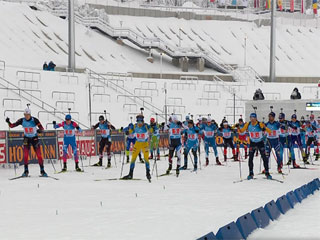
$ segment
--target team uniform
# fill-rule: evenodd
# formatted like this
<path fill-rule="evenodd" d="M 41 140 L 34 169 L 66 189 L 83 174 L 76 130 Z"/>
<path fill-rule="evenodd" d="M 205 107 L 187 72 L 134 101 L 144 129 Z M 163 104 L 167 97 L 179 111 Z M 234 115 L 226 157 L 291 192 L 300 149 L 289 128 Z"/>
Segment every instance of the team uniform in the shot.
<path fill-rule="evenodd" d="M 198 162 L 197 152 L 199 145 L 199 138 L 198 140 L 199 134 L 199 128 L 195 126 L 192 127 L 184 130 L 183 129 L 183 133 L 187 134 L 188 138 L 187 139 L 184 150 L 184 165 L 181 169 L 185 170 L 186 168 L 187 170 L 188 160 L 188 154 L 190 150 L 191 150 L 194 157 L 194 169 L 196 172 L 197 168 L 197 160 Z"/>
<path fill-rule="evenodd" d="M 310 155 L 310 150 L 311 144 L 314 144 L 314 149 L 316 150 L 318 148 L 317 137 L 317 128 L 315 126 L 310 124 L 310 121 L 309 124 L 306 124 L 305 129 L 306 134 L 307 138 L 305 149 L 306 157 L 308 159 Z"/>
<path fill-rule="evenodd" d="M 42 176 L 47 176 L 46 172 L 44 170 L 43 159 L 41 153 L 40 144 L 39 140 L 38 133 L 42 132 L 44 129 L 42 125 L 38 119 L 30 115 L 30 119 L 28 121 L 26 118 L 22 118 L 17 121 L 14 123 L 10 123 L 10 121 L 8 117 L 6 120 L 10 128 L 12 128 L 16 127 L 20 125 L 23 127 L 24 132 L 23 145 L 24 167 L 24 172 L 22 176 L 25 177 L 29 176 L 28 163 L 28 159 L 31 146 L 32 146 L 36 154 L 40 168 L 40 172 Z M 31 111 L 27 108 L 25 112 L 27 114 L 31 114 Z"/>
<path fill-rule="evenodd" d="M 239 130 L 238 133 L 238 140 L 239 144 L 237 144 L 237 155 L 240 156 L 240 145 L 242 144 L 244 147 L 245 155 L 245 159 L 247 159 L 248 155 L 248 142 L 247 137 L 248 139 L 247 132 L 242 132 L 242 134 Z M 240 128 L 243 128 L 244 127 L 244 123 L 240 124 L 240 123 L 238 124 Z"/>
<path fill-rule="evenodd" d="M 266 154 L 269 159 L 270 159 L 272 148 L 274 149 L 276 157 L 278 168 L 278 172 L 281 172 L 282 164 L 283 166 L 282 159 L 280 152 L 280 144 L 279 139 L 280 127 L 280 123 L 276 121 L 270 122 L 272 121 L 268 121 L 266 124 L 266 127 L 270 129 L 270 133 L 267 133 L 267 137 L 266 142 L 267 142 L 266 147 Z"/>
<path fill-rule="evenodd" d="M 134 132 L 133 134 L 134 126 L 131 122 L 127 127 L 122 130 L 125 132 L 126 138 L 126 153 L 127 163 L 129 163 L 129 159 L 131 144 L 133 147 L 136 142 L 136 138 Z M 142 163 L 143 161 L 141 155 L 141 153 L 139 153 L 139 158 Z"/>
<path fill-rule="evenodd" d="M 213 123 L 210 124 L 210 125 L 207 123 L 201 125 L 201 134 L 203 134 L 204 138 L 204 145 L 206 160 L 206 165 L 210 164 L 209 163 L 209 148 L 212 147 L 216 158 L 216 162 L 217 164 L 221 164 L 219 160 L 216 142 L 215 136 L 217 132 L 217 125 L 216 125 Z M 210 122 L 212 121 L 207 121 Z"/>
<path fill-rule="evenodd" d="M 155 123 L 151 123 L 150 126 L 152 130 L 151 131 L 150 148 L 150 155 L 149 159 L 153 159 L 153 154 L 155 150 L 157 153 L 157 160 L 160 160 L 160 151 L 159 147 L 160 135 L 160 130 L 157 124 L 157 123 L 153 122 Z"/>
<path fill-rule="evenodd" d="M 63 150 L 63 160 L 64 166 L 62 170 L 63 171 L 67 171 L 67 161 L 68 147 L 71 146 L 73 153 L 77 171 L 81 171 L 81 170 L 78 165 L 79 160 L 77 146 L 75 133 L 75 129 L 76 129 L 80 132 L 82 132 L 81 128 L 78 125 L 78 124 L 72 121 L 68 125 L 66 121 L 63 122 L 58 124 L 54 124 L 54 128 L 57 129 L 61 127 L 64 129 L 64 133 Z"/>
<path fill-rule="evenodd" d="M 270 130 L 264 125 L 266 124 L 256 121 L 255 123 L 249 122 L 245 123 L 244 127 L 240 129 L 240 132 L 244 132 L 248 130 L 250 139 L 249 156 L 249 174 L 248 179 L 252 179 L 254 174 L 253 171 L 253 160 L 256 149 L 258 149 L 260 153 L 262 158 L 265 171 L 265 176 L 266 174 L 267 178 L 271 178 L 271 174 L 270 176 L 269 171 L 268 159 L 265 152 L 265 145 L 263 139 L 263 131 L 267 131 L 267 133 L 270 133 Z M 250 117 L 256 118 L 256 114 L 251 114 Z"/>
<path fill-rule="evenodd" d="M 132 179 L 133 177 L 133 170 L 134 172 L 136 158 L 137 158 L 139 153 L 142 151 L 144 157 L 146 170 L 146 176 L 149 181 L 150 181 L 151 177 L 150 173 L 149 152 L 149 131 L 153 132 L 152 131 L 149 125 L 143 122 L 143 118 L 145 118 L 141 115 L 137 115 L 137 122 L 133 127 L 133 134 L 135 135 L 136 139 L 133 149 L 132 157 L 130 165 L 130 170 L 129 174 L 122 178 L 127 179 Z"/>
<path fill-rule="evenodd" d="M 302 141 L 301 143 L 300 129 L 301 125 L 299 121 L 290 121 L 289 124 L 289 131 L 291 139 L 291 141 L 294 148 L 294 144 L 298 144 L 297 145 L 302 154 L 303 160 L 305 162 L 307 161 L 304 150 L 303 151 Z M 292 161 L 295 161 L 295 154 L 293 150 L 291 155 Z"/>
<path fill-rule="evenodd" d="M 168 162 L 169 160 L 169 166 L 166 173 L 169 174 L 172 169 L 172 160 L 174 153 L 175 152 L 176 152 L 177 158 L 177 165 L 176 172 L 177 176 L 179 174 L 179 170 L 181 163 L 181 150 L 182 146 L 181 141 L 182 127 L 182 123 L 178 121 L 177 121 L 176 117 L 174 117 L 174 121 L 170 122 L 164 129 L 165 131 L 169 131 L 169 157 Z"/>
<path fill-rule="evenodd" d="M 107 120 L 105 121 L 101 117 L 102 121 L 98 123 L 91 128 L 95 129 L 99 128 L 101 133 L 101 139 L 99 143 L 99 162 L 93 165 L 94 166 L 102 166 L 103 164 L 103 153 L 106 146 L 107 157 L 108 159 L 107 168 L 111 167 L 111 147 L 112 143 L 111 138 L 111 131 L 115 129 L 115 127 L 110 124 Z"/>
<path fill-rule="evenodd" d="M 238 159 L 236 155 L 236 154 L 233 141 L 233 131 L 232 129 L 228 124 L 227 127 L 223 127 L 219 129 L 220 133 L 222 134 L 224 146 L 224 161 L 227 161 L 227 147 L 229 146 L 232 150 L 233 157 L 234 161 L 237 161 Z"/>
<path fill-rule="evenodd" d="M 291 160 L 293 155 L 294 155 L 294 151 L 292 143 L 291 138 L 289 135 L 289 122 L 283 118 L 286 116 L 283 113 L 282 115 L 282 119 L 281 117 L 279 122 L 280 124 L 279 143 L 280 141 L 280 154 L 281 160 L 283 163 L 284 148 L 287 148 L 288 150 L 288 155 L 289 159 L 288 163 L 291 164 Z M 296 164 L 295 159 L 294 161 L 292 161 L 294 169 L 300 166 Z M 281 116 L 280 114 L 279 117 Z"/>

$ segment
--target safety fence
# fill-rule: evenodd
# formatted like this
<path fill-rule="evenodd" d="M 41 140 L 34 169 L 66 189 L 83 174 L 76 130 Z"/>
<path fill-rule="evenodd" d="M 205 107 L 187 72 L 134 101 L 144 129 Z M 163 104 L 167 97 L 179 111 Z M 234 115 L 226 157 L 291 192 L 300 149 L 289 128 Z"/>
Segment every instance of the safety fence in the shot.
<path fill-rule="evenodd" d="M 293 209 L 296 204 L 301 202 L 316 191 L 320 189 L 320 181 L 318 177 L 312 181 L 292 191 L 290 191 L 284 195 L 280 197 L 275 201 L 273 200 L 260 207 L 251 211 L 251 212 L 239 217 L 234 223 L 234 221 L 224 226 L 219 229 L 216 235 L 212 232 L 209 233 L 201 237 L 197 239 L 199 240 L 231 239 L 236 240 L 245 239 L 255 230 L 259 228 L 263 228 L 267 227 L 270 223 L 278 219 L 282 215 L 286 213 L 291 209 Z"/>

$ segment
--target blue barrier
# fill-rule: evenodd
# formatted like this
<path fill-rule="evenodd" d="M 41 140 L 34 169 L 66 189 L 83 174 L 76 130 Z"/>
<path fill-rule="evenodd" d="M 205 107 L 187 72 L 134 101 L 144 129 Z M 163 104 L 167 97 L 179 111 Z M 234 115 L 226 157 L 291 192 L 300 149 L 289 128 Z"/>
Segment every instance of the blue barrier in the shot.
<path fill-rule="evenodd" d="M 255 229 L 259 228 L 258 227 L 252 217 L 250 213 L 248 213 L 242 216 L 237 219 L 236 224 L 238 227 L 243 237 L 244 238 L 246 239 L 250 233 L 252 233 Z"/>
<path fill-rule="evenodd" d="M 301 188 L 298 188 L 294 190 L 294 193 L 297 198 L 297 200 L 301 203 L 304 198 L 306 197 L 304 193 Z"/>
<path fill-rule="evenodd" d="M 216 240 L 217 239 L 213 232 L 211 232 L 197 239 L 198 240 Z"/>
<path fill-rule="evenodd" d="M 318 187 L 319 191 L 320 189 L 320 182 L 319 178 L 314 179 L 315 182 Z"/>
<path fill-rule="evenodd" d="M 307 185 L 306 184 L 301 187 L 301 188 L 304 193 L 306 197 L 311 194 L 311 193 Z"/>
<path fill-rule="evenodd" d="M 286 196 L 284 195 L 280 197 L 276 200 L 276 205 L 277 205 L 281 213 L 284 214 L 293 207 L 290 206 L 290 204 Z"/>
<path fill-rule="evenodd" d="M 291 191 L 287 193 L 286 196 L 291 207 L 291 208 L 295 208 L 293 207 L 299 202 L 296 196 L 293 191 Z"/>
<path fill-rule="evenodd" d="M 235 222 L 232 222 L 227 225 L 223 227 L 221 227 L 218 231 L 216 235 L 216 238 L 221 239 L 233 239 L 235 240 L 240 239 L 238 240 L 243 239 L 243 237 L 238 228 Z"/>
<path fill-rule="evenodd" d="M 314 180 L 310 182 L 307 184 L 307 185 L 312 194 L 317 190 L 318 190 L 318 187 L 315 181 Z"/>
<path fill-rule="evenodd" d="M 265 209 L 261 207 L 252 211 L 251 214 L 254 220 L 259 228 L 263 228 L 267 226 L 269 224 L 270 220 L 270 219 L 265 210 L 263 210 Z"/>
<path fill-rule="evenodd" d="M 264 207 L 265 210 L 268 215 L 272 221 L 276 220 L 281 214 L 280 210 L 279 209 L 273 199 L 272 201 L 268 202 Z"/>
<path fill-rule="evenodd" d="M 261 207 L 254 210 L 250 214 L 248 213 L 238 218 L 236 222 L 232 222 L 227 225 L 220 228 L 215 236 L 213 232 L 211 232 L 196 240 L 213 240 L 220 239 L 218 240 L 229 239 L 240 239 L 247 238 L 249 234 L 257 228 L 264 228 L 269 224 L 270 220 L 274 220 L 278 218 L 281 214 L 281 213 L 285 214 L 289 209 L 293 208 L 299 202 L 301 203 L 303 199 L 307 197 L 308 195 L 313 194 L 316 190 L 320 190 L 320 181 L 318 177 L 312 181 L 306 184 L 301 187 L 289 192 L 285 195 L 279 197 L 275 203 L 274 200 L 267 203 L 264 208 Z"/>

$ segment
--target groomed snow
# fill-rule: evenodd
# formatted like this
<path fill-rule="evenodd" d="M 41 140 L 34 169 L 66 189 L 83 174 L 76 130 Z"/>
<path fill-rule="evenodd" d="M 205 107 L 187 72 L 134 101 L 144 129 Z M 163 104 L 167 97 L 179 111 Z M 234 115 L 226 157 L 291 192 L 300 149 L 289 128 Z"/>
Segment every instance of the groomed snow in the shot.
<path fill-rule="evenodd" d="M 283 179 L 280 174 L 273 174 L 274 178 L 284 180 L 284 184 L 263 179 L 263 175 L 257 175 L 257 180 L 232 183 L 239 178 L 239 163 L 229 161 L 225 166 L 217 166 L 212 164 L 213 155 L 210 155 L 211 165 L 195 173 L 188 170 L 181 172 L 179 179 L 172 175 L 156 178 L 154 172 L 151 184 L 146 181 L 144 165 L 137 162 L 134 177 L 144 179 L 140 181 L 94 181 L 95 179 L 118 178 L 120 174 L 120 156 L 116 156 L 118 166 L 110 169 L 86 167 L 84 173 L 73 172 L 61 174 L 53 174 L 52 166 L 46 163 L 46 170 L 50 175 L 60 178 L 59 182 L 52 179 L 41 179 L 37 177 L 39 172 L 38 166 L 30 166 L 31 178 L 10 181 L 7 179 L 14 176 L 14 169 L 0 169 L 0 210 L 1 214 L 0 223 L 1 239 L 117 239 L 137 239 L 141 240 L 158 239 L 173 239 L 182 240 L 195 239 L 211 231 L 216 233 L 219 228 L 235 220 L 240 216 L 310 181 L 319 176 L 319 166 L 309 166 L 317 170 L 291 170 L 288 176 Z M 292 228 L 297 227 L 303 231 L 305 217 L 301 209 L 299 220 L 292 221 Z M 167 167 L 167 162 L 163 157 L 158 164 L 158 174 L 164 173 Z M 313 222 L 318 217 L 319 205 L 314 202 L 307 206 L 313 207 Z M 248 173 L 247 162 L 242 162 L 242 176 L 246 177 Z M 259 173 L 259 158 L 255 158 L 255 173 Z M 271 159 L 271 173 L 276 172 L 274 159 Z M 74 163 L 70 159 L 68 164 L 69 170 L 73 171 Z M 129 165 L 125 164 L 123 174 L 128 174 Z M 288 216 L 294 216 L 296 210 L 288 212 Z M 17 171 L 19 175 L 24 170 L 21 166 Z M 313 232 L 309 236 L 318 237 L 317 232 Z M 204 155 L 202 151 L 201 156 L 202 165 L 204 162 Z M 89 165 L 88 159 L 83 165 Z M 97 160 L 92 158 L 91 164 Z M 307 199 L 301 207 L 308 203 Z M 55 168 L 60 169 L 59 163 Z M 284 172 L 288 171 L 285 167 Z M 189 159 L 189 168 L 191 163 Z M 308 210 L 306 214 L 312 211 Z"/>

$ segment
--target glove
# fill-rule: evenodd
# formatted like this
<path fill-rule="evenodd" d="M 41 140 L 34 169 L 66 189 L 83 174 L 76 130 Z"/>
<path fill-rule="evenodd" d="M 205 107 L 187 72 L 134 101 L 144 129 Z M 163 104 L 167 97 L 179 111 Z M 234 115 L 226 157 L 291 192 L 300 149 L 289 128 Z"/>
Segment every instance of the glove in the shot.
<path fill-rule="evenodd" d="M 123 131 L 123 127 L 121 127 L 120 129 L 121 133 Z"/>
<path fill-rule="evenodd" d="M 56 121 L 54 121 L 51 123 L 55 126 L 56 125 Z"/>
<path fill-rule="evenodd" d="M 41 129 L 37 129 L 37 133 L 42 133 L 43 131 Z"/>
<path fill-rule="evenodd" d="M 125 131 L 125 135 L 129 135 L 129 131 Z"/>
<path fill-rule="evenodd" d="M 79 133 L 82 133 L 83 131 L 80 127 L 78 130 Z"/>
<path fill-rule="evenodd" d="M 240 126 L 239 123 L 235 124 L 236 129 L 237 128 L 241 127 Z"/>
<path fill-rule="evenodd" d="M 5 121 L 9 124 L 10 124 L 10 118 L 8 116 Z"/>

